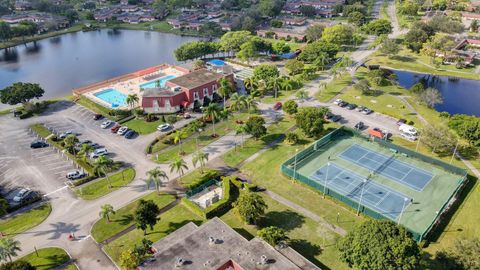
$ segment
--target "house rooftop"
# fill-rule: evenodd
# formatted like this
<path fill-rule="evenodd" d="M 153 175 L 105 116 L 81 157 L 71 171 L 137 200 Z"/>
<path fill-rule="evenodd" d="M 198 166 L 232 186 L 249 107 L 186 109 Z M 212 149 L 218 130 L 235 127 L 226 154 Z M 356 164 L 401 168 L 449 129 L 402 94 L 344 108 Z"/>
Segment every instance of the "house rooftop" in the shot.
<path fill-rule="evenodd" d="M 163 88 L 147 88 L 143 90 L 143 92 L 142 96 L 145 97 L 168 97 L 175 96 L 175 95 L 183 93 L 184 92 L 176 92 L 169 89 Z"/>
<path fill-rule="evenodd" d="M 191 89 L 204 85 L 213 81 L 217 81 L 225 76 L 225 74 L 217 73 L 204 69 L 200 69 L 176 78 L 169 80 L 169 84 L 170 83 L 186 88 Z"/>

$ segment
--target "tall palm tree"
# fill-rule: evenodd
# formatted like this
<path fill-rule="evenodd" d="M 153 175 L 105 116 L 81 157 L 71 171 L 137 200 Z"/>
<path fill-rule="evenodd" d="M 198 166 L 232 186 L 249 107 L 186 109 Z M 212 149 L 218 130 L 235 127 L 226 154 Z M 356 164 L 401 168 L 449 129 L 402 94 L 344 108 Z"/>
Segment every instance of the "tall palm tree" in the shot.
<path fill-rule="evenodd" d="M 88 161 L 89 154 L 93 151 L 94 151 L 94 148 L 89 144 L 83 144 L 81 145 L 81 149 L 79 153 L 80 155 L 81 153 L 83 161 L 86 162 Z"/>
<path fill-rule="evenodd" d="M 110 215 L 114 215 L 116 213 L 112 205 L 108 204 L 105 204 L 101 206 L 101 211 L 100 209 L 99 215 L 101 218 L 105 218 L 107 221 L 107 223 L 109 223 L 111 222 L 110 217 Z"/>
<path fill-rule="evenodd" d="M 244 141 L 243 137 L 245 136 L 243 135 L 247 133 L 247 129 L 245 125 L 238 125 L 236 128 L 236 132 L 235 136 L 236 135 L 240 134 L 241 136 L 241 147 L 243 147 Z"/>
<path fill-rule="evenodd" d="M 249 114 L 250 115 L 252 107 L 253 109 L 257 109 L 256 108 L 257 103 L 256 98 L 255 96 L 254 96 L 250 95 L 246 97 L 245 101 L 247 108 L 247 110 Z"/>
<path fill-rule="evenodd" d="M 188 135 L 187 131 L 185 129 L 181 129 L 174 132 L 176 133 L 173 133 L 173 136 L 174 144 L 179 144 L 179 153 L 182 153 L 182 139 L 186 138 Z"/>
<path fill-rule="evenodd" d="M 250 90 L 250 92 L 252 91 L 258 86 L 256 81 L 252 78 L 254 77 L 250 77 L 244 80 L 244 84 L 246 89 Z"/>
<path fill-rule="evenodd" d="M 233 111 L 240 111 L 246 107 L 246 96 L 242 95 L 237 94 L 239 93 L 234 93 L 230 98 L 230 109 Z"/>
<path fill-rule="evenodd" d="M 180 178 L 184 176 L 185 170 L 188 170 L 188 167 L 185 161 L 179 156 L 178 155 L 170 164 L 170 172 L 176 172 L 179 174 Z"/>
<path fill-rule="evenodd" d="M 314 62 L 315 65 L 323 71 L 329 60 L 329 57 L 325 52 L 321 52 L 317 57 L 317 58 Z"/>
<path fill-rule="evenodd" d="M 198 162 L 200 165 L 201 172 L 203 173 L 203 169 L 205 165 L 209 158 L 209 154 L 201 151 L 199 151 L 195 153 L 192 160 L 194 166 L 195 168 Z"/>
<path fill-rule="evenodd" d="M 99 156 L 95 161 L 94 166 L 94 170 L 98 176 L 99 175 L 103 174 L 106 178 L 108 183 L 108 187 L 110 188 L 112 187 L 111 184 L 110 179 L 107 173 L 107 170 L 112 167 L 113 161 L 108 158 L 105 156 Z"/>
<path fill-rule="evenodd" d="M 64 142 L 64 147 L 66 148 L 68 152 L 74 155 L 76 155 L 75 150 L 75 146 L 79 140 L 78 139 L 76 136 L 77 135 L 70 134 L 64 139 L 63 144 Z"/>
<path fill-rule="evenodd" d="M 20 244 L 20 242 L 11 238 L 4 238 L 0 239 L 0 257 L 1 259 L 6 261 L 7 257 L 11 263 L 12 261 L 12 257 L 18 256 L 17 255 L 17 251 L 21 251 Z"/>
<path fill-rule="evenodd" d="M 259 93 L 263 96 L 264 96 L 269 89 L 269 86 L 265 80 L 259 80 L 257 83 L 257 89 Z"/>
<path fill-rule="evenodd" d="M 139 100 L 139 98 L 137 94 L 129 94 L 126 99 L 126 103 L 128 104 L 131 109 L 133 109 L 135 105 Z"/>
<path fill-rule="evenodd" d="M 229 79 L 225 78 L 221 78 L 218 82 L 220 86 L 217 91 L 223 98 L 223 105 L 225 108 L 226 102 L 226 97 L 230 95 L 230 94 L 234 92 L 234 88 L 232 83 Z"/>
<path fill-rule="evenodd" d="M 220 109 L 218 105 L 214 103 L 210 103 L 207 107 L 204 108 L 203 112 L 205 115 L 205 117 L 209 118 L 212 120 L 213 128 L 213 132 L 212 136 L 216 136 L 215 127 L 215 120 L 219 117 L 220 111 Z"/>
<path fill-rule="evenodd" d="M 190 132 L 195 133 L 196 133 L 195 142 L 197 152 L 198 150 L 198 136 L 202 129 L 202 127 L 203 127 L 201 122 L 197 120 L 196 120 L 192 122 L 188 125 L 188 127 Z"/>
<path fill-rule="evenodd" d="M 147 171 L 147 175 L 148 179 L 151 179 L 155 184 L 155 188 L 159 194 L 159 189 L 163 178 L 164 179 L 168 180 L 169 179 L 165 171 L 161 170 L 161 168 L 159 167 L 154 168 L 154 169 Z"/>
<path fill-rule="evenodd" d="M 274 90 L 274 98 L 277 99 L 279 87 L 281 80 L 281 78 L 277 76 L 278 77 L 271 78 L 268 83 L 269 87 Z"/>

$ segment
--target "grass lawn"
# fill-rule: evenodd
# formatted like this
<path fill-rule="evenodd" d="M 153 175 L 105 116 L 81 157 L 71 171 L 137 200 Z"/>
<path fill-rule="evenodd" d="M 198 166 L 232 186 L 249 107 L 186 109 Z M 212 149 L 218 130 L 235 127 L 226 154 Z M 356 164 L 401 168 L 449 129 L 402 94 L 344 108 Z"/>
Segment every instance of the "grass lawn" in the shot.
<path fill-rule="evenodd" d="M 32 265 L 36 267 L 37 270 L 42 270 L 53 269 L 68 262 L 70 259 L 70 257 L 63 249 L 55 247 L 46 248 L 38 249 L 38 258 L 35 252 L 33 252 L 21 258 L 23 260 L 28 262 Z M 70 269 L 76 269 L 75 267 Z"/>
<path fill-rule="evenodd" d="M 24 213 L 18 215 L 10 219 L 0 221 L 0 232 L 9 235 L 13 234 L 18 234 L 26 231 L 36 226 L 44 221 L 50 214 L 52 209 L 50 204 L 46 203 L 36 208 L 30 210 Z"/>
<path fill-rule="evenodd" d="M 108 223 L 106 219 L 102 218 L 97 221 L 93 226 L 91 232 L 92 237 L 98 242 L 101 242 L 128 228 L 129 227 L 134 224 L 134 218 L 133 216 L 139 200 L 153 200 L 157 205 L 160 209 L 164 207 L 175 200 L 173 195 L 161 193 L 159 195 L 157 192 L 153 192 L 140 198 L 117 210 L 116 211 L 115 215 L 110 217 L 110 223 Z"/>
<path fill-rule="evenodd" d="M 81 105 L 95 112 L 96 113 L 101 114 L 105 117 L 110 119 L 113 120 L 113 117 L 109 115 L 109 113 L 111 110 L 101 105 L 96 103 L 89 99 L 83 96 L 80 96 L 80 97 L 76 102 Z"/>
<path fill-rule="evenodd" d="M 137 132 L 142 135 L 147 134 L 149 134 L 157 131 L 158 124 L 159 125 L 163 123 L 163 122 L 160 118 L 159 120 L 152 122 L 147 122 L 143 119 L 138 119 L 136 118 L 129 121 L 122 124 L 122 125 L 126 126 L 131 129 L 135 130 Z"/>
<path fill-rule="evenodd" d="M 205 220 L 191 212 L 181 204 L 180 204 L 160 215 L 160 219 L 155 226 L 153 230 L 147 230 L 147 234 L 145 237 L 142 230 L 136 229 L 120 237 L 114 241 L 104 246 L 104 250 L 114 261 L 118 263 L 120 255 L 124 251 L 134 247 L 136 243 L 137 245 L 144 237 L 154 242 L 158 241 L 179 228 L 192 221 L 199 225 Z"/>
<path fill-rule="evenodd" d="M 352 82 L 352 78 L 349 73 L 343 73 L 339 78 L 335 79 L 328 84 L 326 85 L 325 89 L 322 89 L 317 92 L 316 97 L 319 101 L 323 102 L 327 102 L 329 101 L 335 96 L 344 88 L 351 84 Z"/>
<path fill-rule="evenodd" d="M 285 229 L 291 241 L 292 248 L 323 269 L 327 267 L 330 269 L 351 269 L 338 259 L 338 251 L 335 245 L 338 235 L 324 228 L 315 221 L 296 212 L 284 205 L 275 201 L 266 195 L 262 195 L 268 207 L 264 216 L 258 223 L 258 227 L 251 225 L 246 225 L 238 216 L 233 209 L 220 217 L 227 224 L 248 239 L 250 239 L 257 235 L 257 229 L 270 226 L 275 226 Z"/>
<path fill-rule="evenodd" d="M 200 168 L 198 168 L 185 175 L 178 180 L 180 185 L 184 187 L 186 187 L 193 182 L 200 178 L 202 175 Z M 207 168 L 203 169 L 205 170 L 209 169 Z"/>
<path fill-rule="evenodd" d="M 85 200 L 91 200 L 96 199 L 118 189 L 123 187 L 127 185 L 134 180 L 135 176 L 135 170 L 132 168 L 128 168 L 126 169 L 111 175 L 109 177 L 111 188 L 109 188 L 109 182 L 106 177 L 98 180 L 90 184 L 83 186 L 79 187 L 76 191 L 78 196 Z"/>

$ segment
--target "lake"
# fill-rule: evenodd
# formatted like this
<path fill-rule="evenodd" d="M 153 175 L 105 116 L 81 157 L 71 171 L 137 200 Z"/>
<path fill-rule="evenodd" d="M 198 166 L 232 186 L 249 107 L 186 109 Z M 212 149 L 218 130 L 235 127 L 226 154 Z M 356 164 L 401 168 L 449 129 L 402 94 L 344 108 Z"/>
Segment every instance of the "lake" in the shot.
<path fill-rule="evenodd" d="M 452 114 L 463 114 L 480 116 L 480 81 L 464 79 L 453 80 L 449 80 L 448 77 L 442 76 L 434 76 L 426 74 L 422 74 L 395 70 L 393 72 L 397 75 L 399 84 L 405 88 L 409 88 L 423 78 L 427 79 L 428 85 L 437 89 L 440 91 L 443 97 L 443 104 L 436 105 L 435 109 L 440 112 L 446 111 Z"/>
<path fill-rule="evenodd" d="M 173 52 L 182 43 L 199 39 L 194 37 L 186 37 L 170 34 L 154 32 L 129 30 L 114 30 L 105 29 L 97 31 L 71 33 L 6 49 L 0 51 L 0 89 L 17 82 L 30 82 L 39 83 L 45 91 L 45 99 L 70 95 L 72 89 L 151 66 L 163 63 L 176 63 Z M 0 104 L 0 108 L 6 108 L 4 104 Z"/>

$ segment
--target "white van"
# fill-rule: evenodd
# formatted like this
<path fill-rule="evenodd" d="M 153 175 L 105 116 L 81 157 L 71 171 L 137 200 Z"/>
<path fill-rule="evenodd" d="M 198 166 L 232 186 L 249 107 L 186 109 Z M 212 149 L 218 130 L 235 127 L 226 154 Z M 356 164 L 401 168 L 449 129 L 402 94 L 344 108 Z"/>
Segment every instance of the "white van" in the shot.
<path fill-rule="evenodd" d="M 401 136 L 404 138 L 410 141 L 414 141 L 417 140 L 417 136 L 407 133 L 403 133 L 402 131 Z"/>
<path fill-rule="evenodd" d="M 96 158 L 100 156 L 107 155 L 108 153 L 107 149 L 105 148 L 98 148 L 100 149 L 96 149 L 95 151 L 91 153 L 90 158 Z"/>
<path fill-rule="evenodd" d="M 399 126 L 399 131 L 401 131 L 403 133 L 409 134 L 415 136 L 417 136 L 418 133 L 416 128 L 410 125 L 404 124 L 403 124 Z"/>

